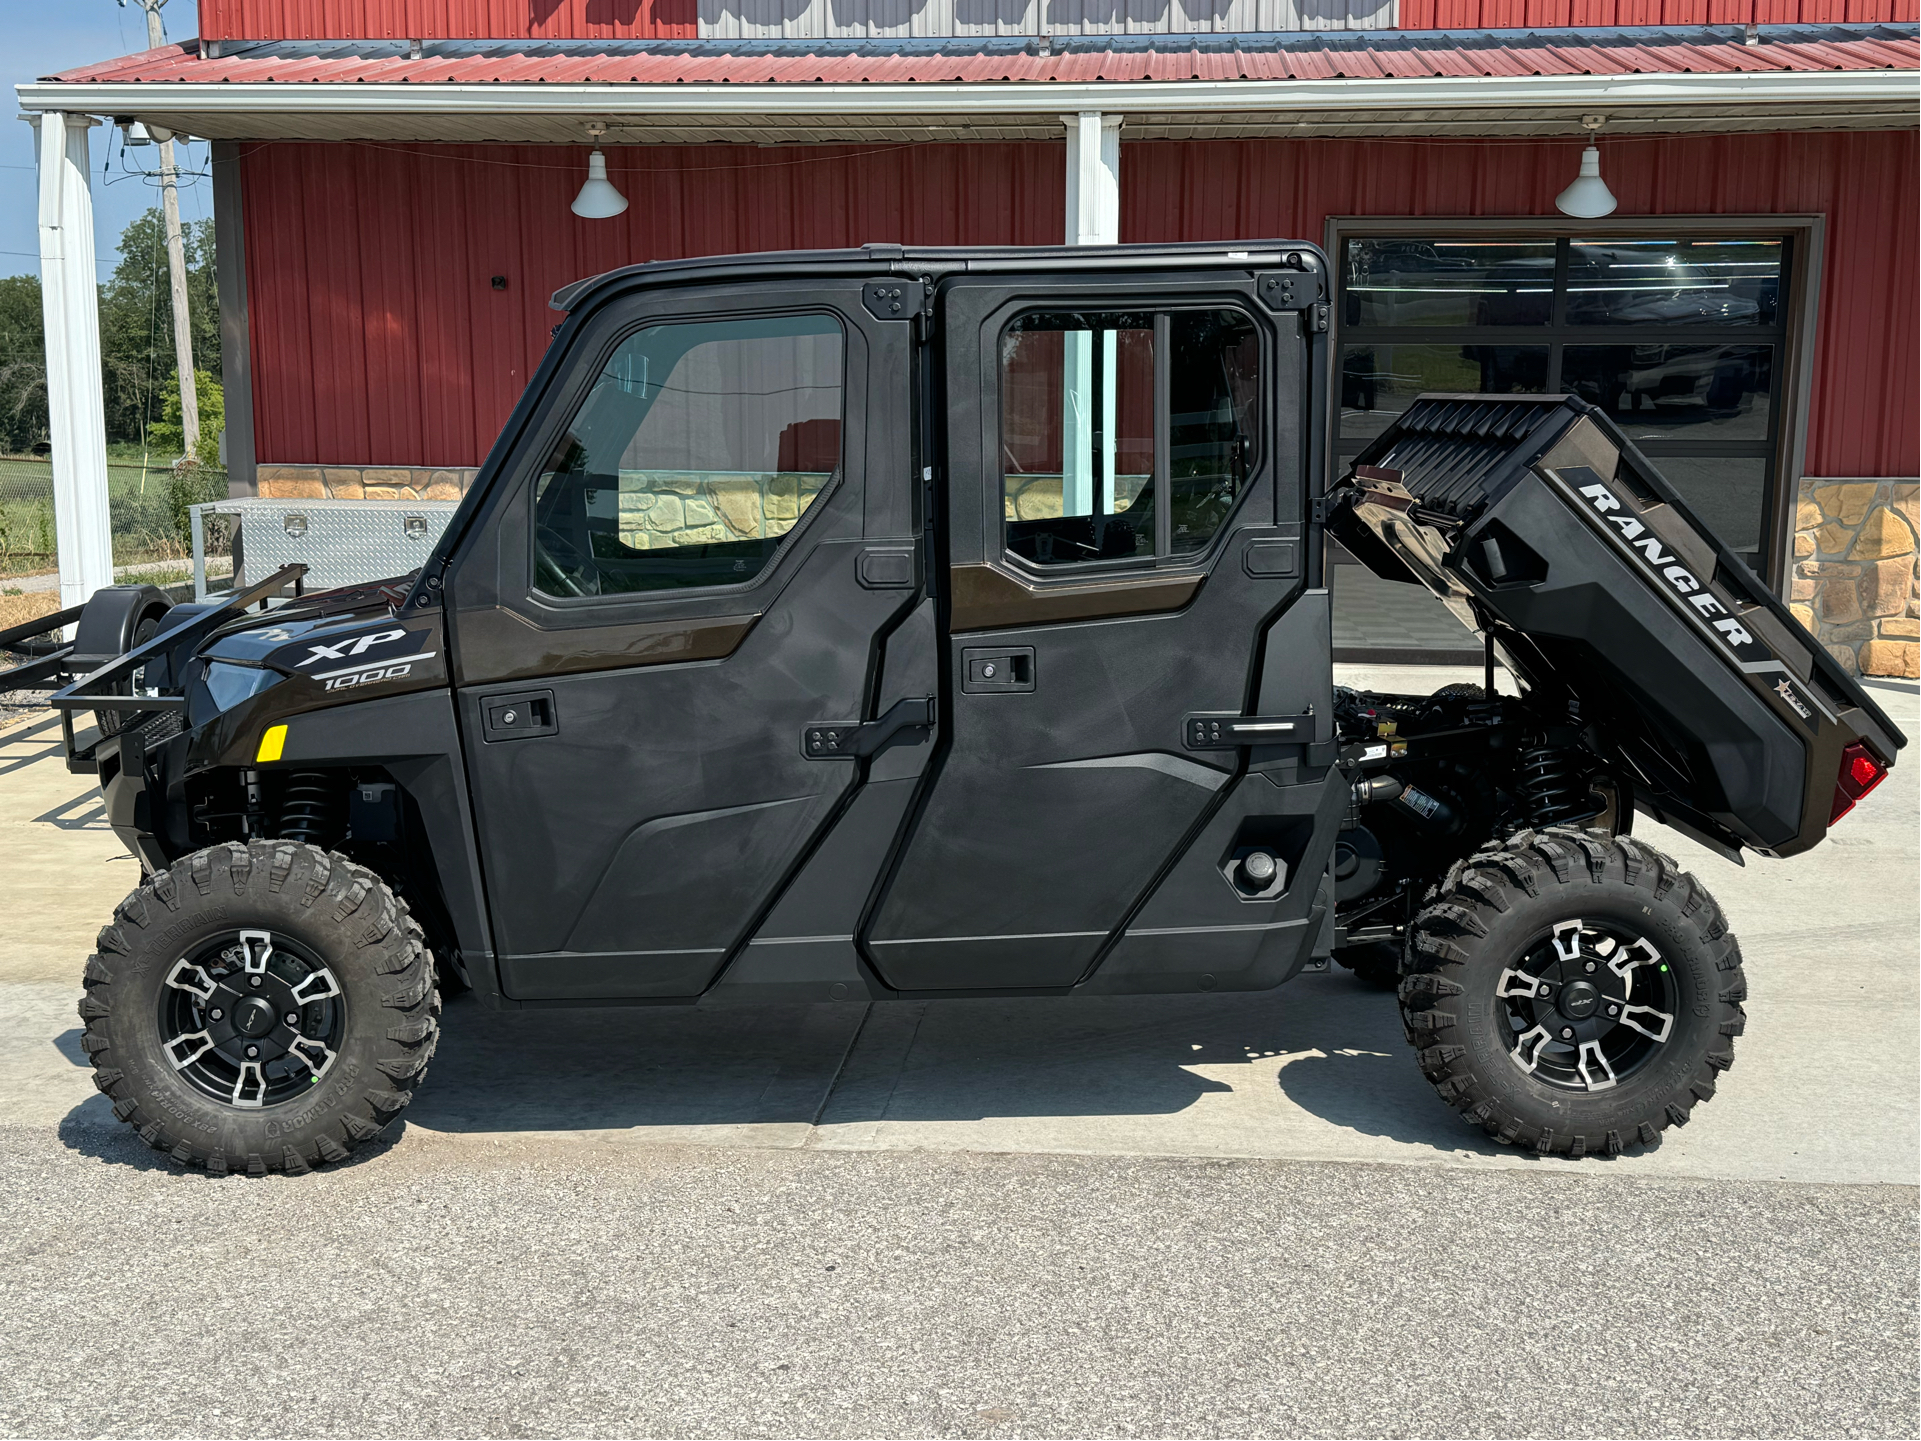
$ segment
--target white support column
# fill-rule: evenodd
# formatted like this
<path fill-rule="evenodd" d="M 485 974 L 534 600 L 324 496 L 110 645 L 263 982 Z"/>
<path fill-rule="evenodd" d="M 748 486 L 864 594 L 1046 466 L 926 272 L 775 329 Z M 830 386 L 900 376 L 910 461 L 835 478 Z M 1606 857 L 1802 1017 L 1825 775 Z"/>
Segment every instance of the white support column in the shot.
<path fill-rule="evenodd" d="M 1110 514 L 1113 502 L 1114 440 L 1116 396 L 1116 332 L 1106 331 L 1099 336 L 1101 393 L 1098 403 L 1093 396 L 1096 354 L 1094 332 L 1084 331 L 1066 333 L 1063 386 L 1063 515 Z M 1065 244 L 1072 245 L 1118 244 L 1119 196 L 1118 175 L 1120 117 L 1089 111 L 1063 117 L 1067 140 Z M 1099 455 L 1094 454 L 1096 429 L 1100 435 Z"/>
<path fill-rule="evenodd" d="M 1066 245 L 1114 244 L 1119 242 L 1119 131 L 1122 117 L 1091 111 L 1063 117 L 1068 143 L 1068 163 L 1066 169 Z"/>
<path fill-rule="evenodd" d="M 57 547 L 63 608 L 81 604 L 98 588 L 114 583 L 105 447 L 103 397 L 88 132 L 97 122 L 88 116 L 51 111 L 27 118 L 36 128 L 39 178 L 38 222 Z"/>

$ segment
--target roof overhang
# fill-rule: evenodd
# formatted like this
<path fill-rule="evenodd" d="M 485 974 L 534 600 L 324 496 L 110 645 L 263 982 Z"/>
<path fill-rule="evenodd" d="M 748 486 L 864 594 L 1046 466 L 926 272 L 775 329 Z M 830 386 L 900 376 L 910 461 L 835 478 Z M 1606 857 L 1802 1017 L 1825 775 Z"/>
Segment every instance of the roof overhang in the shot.
<path fill-rule="evenodd" d="M 1479 76 L 1071 83 L 491 84 L 40 82 L 16 88 L 23 108 L 134 118 L 209 139 L 579 143 L 584 123 L 608 123 L 608 141 L 734 140 L 767 143 L 885 138 L 984 140 L 1060 136 L 1062 115 L 1083 110 L 1119 114 L 1132 138 L 1231 138 L 1260 136 L 1575 134 L 1581 114 L 1605 114 L 1609 133 L 1906 128 L 1917 125 L 1917 76 L 1912 70 L 1680 74 Z"/>
<path fill-rule="evenodd" d="M 1581 115 L 1604 115 L 1609 133 L 1908 128 L 1917 124 L 1921 40 L 1914 25 L 1669 27 L 1451 32 L 1369 30 L 967 39 L 537 42 L 261 41 L 211 47 L 188 41 L 66 72 L 17 88 L 26 108 L 135 118 L 208 139 L 578 144 L 588 123 L 605 124 L 610 142 L 797 141 L 1060 138 L 1064 113 L 1095 111 L 1120 116 L 1130 139 L 1388 135 L 1487 137 L 1578 134 Z"/>

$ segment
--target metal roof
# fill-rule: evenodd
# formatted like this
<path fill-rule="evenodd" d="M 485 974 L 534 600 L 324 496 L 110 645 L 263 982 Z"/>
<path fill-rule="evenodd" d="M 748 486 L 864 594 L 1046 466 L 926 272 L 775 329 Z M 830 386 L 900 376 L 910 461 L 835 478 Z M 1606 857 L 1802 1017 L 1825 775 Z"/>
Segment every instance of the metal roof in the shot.
<path fill-rule="evenodd" d="M 107 62 L 17 87 L 22 107 L 134 118 L 208 139 L 579 144 L 586 124 L 604 123 L 610 143 L 818 142 L 1059 139 L 1062 113 L 1090 109 L 1123 116 L 1130 140 L 1343 136 L 1506 137 L 1577 134 L 1583 114 L 1603 113 L 1610 136 L 1705 132 L 1911 129 L 1917 124 L 1917 25 L 1764 26 L 1750 45 L 1737 27 L 1447 32 L 1339 32 L 940 41 L 433 41 L 411 57 L 407 41 L 259 41 L 203 56 L 196 41 Z"/>
<path fill-rule="evenodd" d="M 1045 49 L 1034 40 L 822 41 L 429 41 L 411 58 L 407 41 L 227 41 L 207 56 L 195 40 L 44 77 L 61 84 L 565 84 L 569 85 L 774 84 L 1019 84 L 1649 75 L 1914 70 L 1921 62 L 1916 25 L 1761 26 L 1755 44 L 1745 44 L 1741 26 L 1593 30 L 1405 31 L 1057 38 Z"/>

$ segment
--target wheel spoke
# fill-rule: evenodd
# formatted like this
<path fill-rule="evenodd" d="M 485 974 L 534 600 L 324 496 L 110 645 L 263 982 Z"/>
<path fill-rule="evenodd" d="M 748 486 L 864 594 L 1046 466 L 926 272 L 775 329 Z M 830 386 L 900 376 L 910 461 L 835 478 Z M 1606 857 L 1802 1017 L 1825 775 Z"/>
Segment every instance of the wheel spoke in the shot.
<path fill-rule="evenodd" d="M 1580 1043 L 1577 1052 L 1576 1069 L 1587 1089 L 1593 1091 L 1611 1088 L 1617 1083 L 1616 1074 L 1597 1041 L 1590 1040 Z M 1589 1070 L 1590 1059 L 1599 1069 L 1604 1078 L 1598 1079 Z"/>
<path fill-rule="evenodd" d="M 1495 992 L 1497 999 L 1529 999 L 1545 993 L 1545 986 L 1535 977 L 1523 971 L 1506 969 L 1502 973 Z"/>
<path fill-rule="evenodd" d="M 242 953 L 242 962 L 245 973 L 251 975 L 263 975 L 274 950 L 270 932 L 241 930 L 238 937 Z"/>
<path fill-rule="evenodd" d="M 200 965 L 190 962 L 184 957 L 177 961 L 167 977 L 165 984 L 194 996 L 203 1003 L 212 997 L 216 984 Z"/>
<path fill-rule="evenodd" d="M 1551 1040 L 1550 1034 L 1544 1025 L 1537 1025 L 1517 1037 L 1514 1050 L 1510 1053 L 1510 1057 L 1518 1067 L 1527 1073 L 1533 1074 L 1540 1061 L 1542 1052 Z"/>
<path fill-rule="evenodd" d="M 1630 947 L 1625 947 L 1614 957 L 1608 961 L 1609 970 L 1632 989 L 1631 971 L 1638 966 L 1646 964 L 1660 965 L 1662 958 L 1659 952 L 1644 938 L 1639 938 Z"/>
<path fill-rule="evenodd" d="M 299 983 L 291 988 L 291 996 L 302 1006 L 341 995 L 341 991 L 333 974 L 329 968 L 323 967 L 312 972 Z"/>
<path fill-rule="evenodd" d="M 1619 1018 L 1619 1023 L 1629 1027 L 1658 1043 L 1665 1043 L 1672 1029 L 1674 1016 L 1645 1005 L 1630 1005 L 1624 1007 Z M 1636 1018 L 1637 1013 L 1658 1023 L 1658 1029 L 1653 1029 Z"/>
<path fill-rule="evenodd" d="M 295 1039 L 288 1049 L 287 1060 L 297 1060 L 307 1066 L 316 1082 L 326 1073 L 336 1058 L 336 1053 L 319 1040 L 302 1036 Z M 313 1053 L 318 1053 L 318 1060 Z"/>
<path fill-rule="evenodd" d="M 262 1067 L 255 1061 L 249 1060 L 240 1062 L 239 1076 L 234 1085 L 230 1100 L 231 1105 L 246 1108 L 261 1108 L 264 1104 L 267 1087 Z"/>
<path fill-rule="evenodd" d="M 1582 919 L 1572 919 L 1555 925 L 1553 929 L 1552 945 L 1558 959 L 1564 962 L 1578 961 L 1581 956 L 1581 942 L 1584 923 Z"/>
<path fill-rule="evenodd" d="M 206 1030 L 181 1035 L 163 1043 L 163 1050 L 175 1071 L 181 1070 L 214 1048 L 215 1043 Z M 183 1054 L 177 1049 L 191 1045 L 192 1049 Z"/>

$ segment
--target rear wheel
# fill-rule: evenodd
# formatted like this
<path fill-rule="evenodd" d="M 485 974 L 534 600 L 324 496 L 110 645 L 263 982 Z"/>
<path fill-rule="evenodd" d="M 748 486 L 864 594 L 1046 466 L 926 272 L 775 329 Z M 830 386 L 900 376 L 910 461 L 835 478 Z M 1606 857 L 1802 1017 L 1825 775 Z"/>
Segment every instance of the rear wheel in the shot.
<path fill-rule="evenodd" d="M 435 1049 L 439 999 L 420 928 L 391 890 L 373 873 L 337 855 L 286 840 L 209 847 L 152 877 L 120 905 L 88 963 L 80 1012 L 97 1085 L 149 1145 L 212 1171 L 306 1171 L 376 1137 L 407 1105 Z"/>
<path fill-rule="evenodd" d="M 1714 1095 L 1717 1074 L 1731 1066 L 1733 1039 L 1743 1031 L 1746 988 L 1739 947 L 1707 889 L 1665 855 L 1629 838 L 1567 828 L 1522 833 L 1457 865 L 1413 926 L 1408 975 L 1399 987 L 1404 1019 L 1423 1071 L 1443 1099 L 1503 1143 L 1578 1156 L 1653 1142 L 1667 1126 L 1686 1124 L 1694 1105 Z"/>

